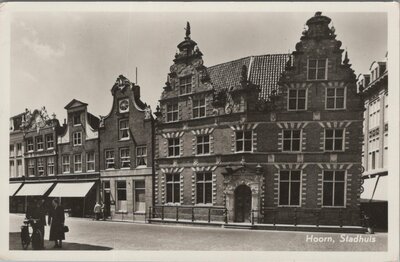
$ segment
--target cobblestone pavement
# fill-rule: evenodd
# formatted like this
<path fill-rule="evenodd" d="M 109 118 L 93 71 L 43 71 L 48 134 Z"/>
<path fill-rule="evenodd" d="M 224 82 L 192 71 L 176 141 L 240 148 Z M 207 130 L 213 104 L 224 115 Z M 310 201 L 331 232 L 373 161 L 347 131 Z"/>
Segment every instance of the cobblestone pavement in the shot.
<path fill-rule="evenodd" d="M 94 221 L 90 219 L 66 217 L 66 223 L 71 231 L 66 234 L 66 238 L 62 250 L 169 250 L 226 251 L 230 250 L 241 251 L 385 251 L 387 246 L 387 233 L 377 233 L 373 235 L 357 234 L 292 232 L 234 229 L 172 225 L 148 224 L 104 221 Z M 19 214 L 10 214 L 10 250 L 22 250 L 19 235 L 20 229 L 24 216 Z M 55 250 L 52 242 L 45 241 L 46 250 Z M 45 239 L 48 240 L 49 229 L 48 225 L 45 230 Z"/>

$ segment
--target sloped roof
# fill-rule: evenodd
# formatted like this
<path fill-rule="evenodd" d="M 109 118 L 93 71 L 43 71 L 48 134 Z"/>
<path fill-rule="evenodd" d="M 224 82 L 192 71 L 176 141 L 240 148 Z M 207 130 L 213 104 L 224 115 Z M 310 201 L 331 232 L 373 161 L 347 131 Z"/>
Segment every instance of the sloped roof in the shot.
<path fill-rule="evenodd" d="M 273 89 L 277 89 L 278 85 L 277 84 L 281 74 L 285 69 L 285 65 L 289 58 L 289 54 L 269 54 L 265 55 L 251 56 L 212 66 L 207 68 L 211 81 L 216 89 L 220 89 L 227 88 L 238 85 L 240 81 L 242 66 L 245 65 L 248 70 L 248 78 L 252 83 L 260 86 L 261 91 L 260 98 L 267 99 Z"/>
<path fill-rule="evenodd" d="M 73 99 L 72 101 L 67 104 L 64 108 L 68 110 L 69 109 L 73 107 L 86 106 L 89 104 L 83 102 L 76 99 Z"/>

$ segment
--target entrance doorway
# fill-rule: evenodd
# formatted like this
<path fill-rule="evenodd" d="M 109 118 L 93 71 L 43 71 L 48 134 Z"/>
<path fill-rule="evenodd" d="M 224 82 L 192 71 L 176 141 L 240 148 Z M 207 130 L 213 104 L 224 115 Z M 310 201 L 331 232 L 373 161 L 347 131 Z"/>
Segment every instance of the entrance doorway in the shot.
<path fill-rule="evenodd" d="M 250 222 L 251 208 L 252 201 L 251 190 L 248 186 L 244 185 L 241 185 L 236 188 L 234 193 L 235 197 L 235 222 Z"/>

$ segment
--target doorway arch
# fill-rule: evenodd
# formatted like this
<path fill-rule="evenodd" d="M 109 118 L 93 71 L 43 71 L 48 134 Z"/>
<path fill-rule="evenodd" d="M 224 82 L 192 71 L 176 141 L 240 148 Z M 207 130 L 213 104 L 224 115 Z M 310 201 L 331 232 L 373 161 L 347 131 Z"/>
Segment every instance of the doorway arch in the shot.
<path fill-rule="evenodd" d="M 234 221 L 237 222 L 250 222 L 251 211 L 252 201 L 252 192 L 250 188 L 246 185 L 242 184 L 237 187 L 234 192 L 234 203 L 235 217 Z"/>

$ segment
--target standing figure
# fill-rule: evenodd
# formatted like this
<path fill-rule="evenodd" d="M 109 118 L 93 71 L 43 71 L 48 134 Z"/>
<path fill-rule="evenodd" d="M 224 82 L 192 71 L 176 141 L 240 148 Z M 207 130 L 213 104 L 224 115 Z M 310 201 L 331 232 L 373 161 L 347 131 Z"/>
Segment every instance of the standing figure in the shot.
<path fill-rule="evenodd" d="M 47 212 L 46 211 L 45 204 L 45 200 L 43 199 L 41 199 L 36 202 L 36 207 L 33 211 L 32 216 L 33 219 L 37 219 L 38 221 L 36 225 L 38 230 L 41 232 L 41 245 L 40 245 L 43 250 L 44 246 L 44 238 L 46 221 L 45 217 Z"/>
<path fill-rule="evenodd" d="M 50 235 L 49 240 L 51 241 L 55 241 L 54 249 L 55 248 L 61 248 L 62 246 L 62 242 L 65 238 L 64 227 L 65 217 L 64 213 L 64 209 L 60 204 L 58 200 L 59 199 L 53 199 L 52 204 L 53 208 L 50 210 L 48 220 L 48 224 L 51 225 L 50 231 Z"/>
<path fill-rule="evenodd" d="M 95 219 L 98 220 L 99 220 L 101 212 L 101 206 L 98 201 L 97 203 L 96 201 L 95 207 L 94 205 L 94 209 Z"/>

